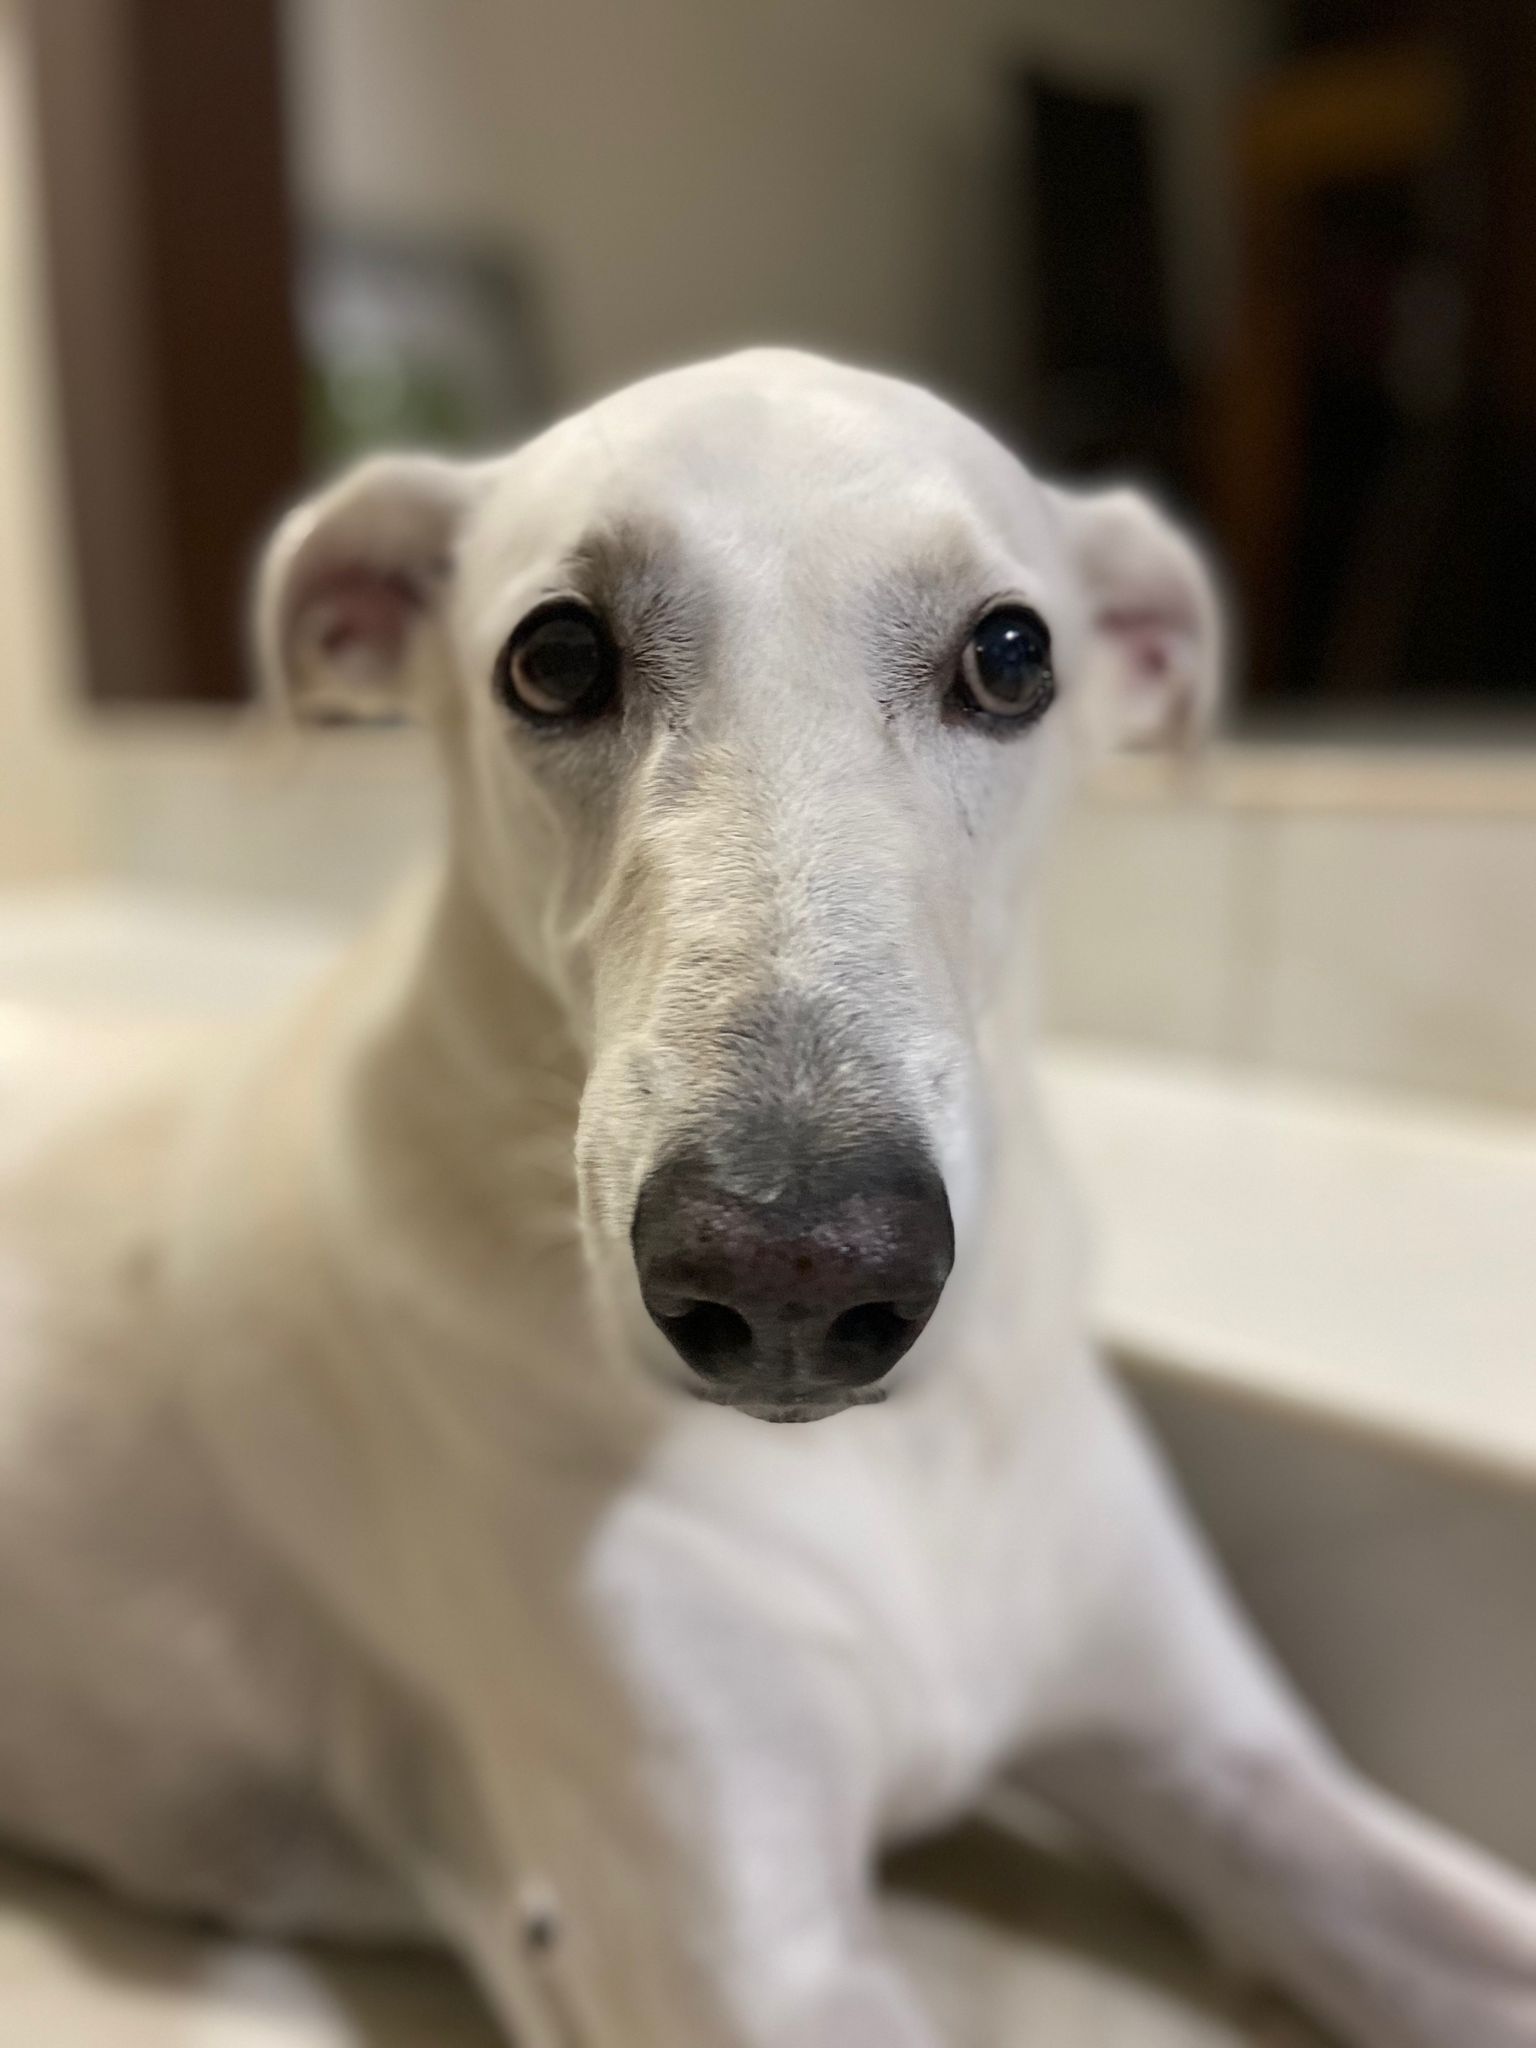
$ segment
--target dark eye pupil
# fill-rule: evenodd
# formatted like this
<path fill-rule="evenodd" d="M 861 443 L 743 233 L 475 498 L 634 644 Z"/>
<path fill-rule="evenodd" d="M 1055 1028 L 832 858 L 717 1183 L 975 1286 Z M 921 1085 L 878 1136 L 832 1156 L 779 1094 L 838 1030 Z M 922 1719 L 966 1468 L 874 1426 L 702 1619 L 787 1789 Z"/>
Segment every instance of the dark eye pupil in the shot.
<path fill-rule="evenodd" d="M 997 613 L 982 621 L 972 637 L 977 676 L 990 695 L 1008 704 L 1020 703 L 1034 696 L 1049 667 L 1049 641 L 1042 622 L 1025 610 Z"/>
<path fill-rule="evenodd" d="M 522 679 L 541 696 L 574 706 L 600 681 L 603 665 L 603 647 L 592 625 L 580 620 L 557 618 L 536 629 L 519 652 L 518 661 Z"/>
<path fill-rule="evenodd" d="M 615 649 L 600 619 L 576 604 L 534 614 L 516 631 L 504 649 L 497 668 L 497 689 L 508 708 L 537 722 L 568 722 L 595 718 L 613 699 L 617 672 Z"/>

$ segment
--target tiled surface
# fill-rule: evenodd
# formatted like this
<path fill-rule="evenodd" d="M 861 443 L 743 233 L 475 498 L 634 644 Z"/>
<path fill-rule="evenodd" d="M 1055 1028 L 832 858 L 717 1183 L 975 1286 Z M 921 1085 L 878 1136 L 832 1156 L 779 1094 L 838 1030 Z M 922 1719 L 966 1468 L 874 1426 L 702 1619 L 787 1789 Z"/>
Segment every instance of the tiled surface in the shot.
<path fill-rule="evenodd" d="M 1279 1072 L 1460 1097 L 1502 1106 L 1536 1109 L 1536 815 L 1335 812 L 1234 806 L 1195 795 L 1154 802 L 1089 801 L 1071 823 L 1048 877 L 1041 908 L 1043 1013 L 1051 1029 L 1130 1045 L 1235 1059 Z"/>
<path fill-rule="evenodd" d="M 1111 1037 L 1218 1057 L 1233 1054 L 1244 1017 L 1243 979 L 1253 918 L 1248 912 L 1252 846 L 1241 819 L 1220 810 L 1190 807 L 1125 808 L 1085 804 L 1069 819 L 1062 841 L 1052 852 L 1038 923 L 1047 1025 L 1064 1034 Z"/>
<path fill-rule="evenodd" d="M 1180 1929 L 1113 1880 L 1061 1866 L 979 1827 L 905 1860 L 886 1913 L 890 1937 L 952 2048 L 1283 2048 L 1318 2048 L 1317 2038 L 1267 2004 L 1244 1998 L 1221 1981 Z M 452 1967 L 428 1959 L 329 1959 L 189 1937 L 128 1913 L 82 1887 L 0 1867 L 0 2039 L 24 2048 L 498 2048 L 498 2037 Z"/>
<path fill-rule="evenodd" d="M 141 1021 L 214 1009 L 239 1011 L 295 997 L 334 956 L 341 939 L 332 920 L 319 914 L 270 916 L 256 903 L 235 904 L 210 895 L 64 885 L 6 893 L 0 900 L 0 1004 L 13 1005 L 6 1022 L 18 1029 L 31 1005 L 52 1017 L 64 1012 L 89 1025 L 137 1012 Z"/>
<path fill-rule="evenodd" d="M 77 756 L 94 838 L 94 865 L 111 881 L 288 910 L 343 923 L 365 915 L 428 856 L 436 841 L 441 792 L 426 738 L 408 730 L 306 733 L 256 718 L 226 728 L 100 731 Z"/>
<path fill-rule="evenodd" d="M 1273 820 L 1272 907 L 1254 1053 L 1267 1064 L 1386 1086 L 1406 1086 L 1536 1105 L 1536 823 L 1528 820 L 1303 818 Z"/>

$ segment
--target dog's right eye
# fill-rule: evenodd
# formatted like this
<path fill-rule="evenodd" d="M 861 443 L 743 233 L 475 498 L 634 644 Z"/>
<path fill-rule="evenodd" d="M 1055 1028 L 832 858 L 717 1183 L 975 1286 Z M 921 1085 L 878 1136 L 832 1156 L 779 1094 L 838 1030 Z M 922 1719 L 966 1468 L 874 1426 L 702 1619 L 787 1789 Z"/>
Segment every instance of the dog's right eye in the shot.
<path fill-rule="evenodd" d="M 537 724 L 565 723 L 593 719 L 609 707 L 615 695 L 618 666 L 617 651 L 603 621 L 597 614 L 575 601 L 562 600 L 539 608 L 522 621 L 505 645 L 496 667 L 496 688 L 501 700 L 515 713 Z"/>

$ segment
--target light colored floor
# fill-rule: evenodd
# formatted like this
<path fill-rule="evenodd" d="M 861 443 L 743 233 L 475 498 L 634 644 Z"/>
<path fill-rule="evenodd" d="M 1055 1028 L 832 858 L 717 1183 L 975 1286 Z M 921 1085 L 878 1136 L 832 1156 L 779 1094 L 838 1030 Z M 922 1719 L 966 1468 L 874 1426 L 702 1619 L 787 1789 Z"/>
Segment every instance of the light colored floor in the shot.
<path fill-rule="evenodd" d="M 979 1826 L 906 1858 L 894 1874 L 887 1914 L 890 1933 L 953 2048 L 1323 2048 L 1318 2038 L 1281 2013 L 1224 1987 L 1187 1938 L 1163 1914 L 1111 1879 L 1065 1866 Z M 0 2039 L 10 2048 L 498 2048 L 497 2037 L 451 1967 L 423 1959 L 314 1957 L 194 1936 L 136 1917 L 82 1885 L 0 1864 Z"/>

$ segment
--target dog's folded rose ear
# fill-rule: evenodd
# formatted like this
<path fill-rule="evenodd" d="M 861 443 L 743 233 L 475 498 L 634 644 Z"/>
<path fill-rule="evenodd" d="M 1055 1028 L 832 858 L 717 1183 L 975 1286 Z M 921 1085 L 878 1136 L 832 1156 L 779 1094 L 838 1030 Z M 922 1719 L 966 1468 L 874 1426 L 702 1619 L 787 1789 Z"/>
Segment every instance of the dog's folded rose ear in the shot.
<path fill-rule="evenodd" d="M 1199 549 L 1153 501 L 1131 487 L 1092 493 L 1054 492 L 1088 601 L 1089 646 L 1084 691 L 1097 737 L 1109 746 L 1127 748 L 1191 748 L 1209 731 L 1218 709 L 1224 658 L 1222 610 L 1211 573 Z"/>
<path fill-rule="evenodd" d="M 439 613 L 451 572 L 456 531 L 474 490 L 473 467 L 434 457 L 401 454 L 371 457 L 285 517 L 269 541 L 258 575 L 255 612 L 257 657 L 267 695 L 309 722 L 393 723 L 411 714 L 429 683 L 433 656 L 440 652 Z"/>

